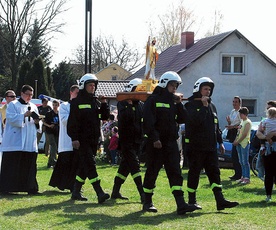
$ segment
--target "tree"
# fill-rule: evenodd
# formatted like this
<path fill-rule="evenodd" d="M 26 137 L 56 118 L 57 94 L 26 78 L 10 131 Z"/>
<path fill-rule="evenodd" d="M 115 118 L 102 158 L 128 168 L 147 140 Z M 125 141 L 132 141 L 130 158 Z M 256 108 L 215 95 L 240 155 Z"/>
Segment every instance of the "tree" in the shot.
<path fill-rule="evenodd" d="M 220 33 L 221 31 L 221 22 L 222 22 L 224 17 L 222 13 L 221 15 L 221 12 L 217 10 L 215 10 L 214 15 L 214 24 L 212 30 L 208 30 L 206 34 L 205 33 L 205 37 L 212 36 Z"/>
<path fill-rule="evenodd" d="M 32 63 L 28 60 L 24 61 L 21 66 L 19 72 L 18 84 L 16 92 L 18 95 L 23 85 L 27 84 L 33 86 L 31 87 L 35 88 L 35 84 L 37 80 L 37 92 L 35 92 L 37 95 L 42 94 L 49 95 L 53 97 L 55 96 L 55 94 L 52 87 L 52 78 L 50 78 L 50 85 L 49 82 L 49 76 L 52 73 L 48 74 L 48 68 L 45 67 L 45 63 L 41 57 L 39 57 L 34 59 Z"/>
<path fill-rule="evenodd" d="M 32 61 L 33 60 L 38 57 L 41 57 L 44 61 L 47 66 L 51 63 L 50 58 L 51 60 L 51 49 L 48 44 L 46 38 L 42 36 L 39 32 L 38 24 L 38 20 L 36 18 L 33 25 L 33 27 L 28 32 L 28 36 L 26 44 L 25 42 L 26 48 L 26 55 L 25 59 Z"/>
<path fill-rule="evenodd" d="M 1 38 L 7 42 L 8 46 L 7 48 L 10 50 L 9 57 L 9 64 L 8 68 L 10 69 L 12 81 L 12 87 L 15 88 L 16 86 L 17 79 L 20 65 L 23 60 L 25 60 L 27 52 L 31 44 L 32 39 L 26 40 L 29 28 L 34 28 L 34 24 L 36 23 L 36 31 L 39 38 L 46 36 L 50 41 L 51 37 L 51 34 L 55 32 L 61 32 L 61 27 L 66 23 L 55 23 L 55 18 L 60 14 L 66 10 L 62 8 L 68 0 L 49 0 L 45 5 L 45 1 L 43 1 L 43 7 L 41 7 L 42 1 L 40 0 L 24 0 L 24 2 L 17 0 L 1 0 L 0 5 L 0 23 L 6 27 L 8 32 L 8 36 L 2 36 Z"/>
<path fill-rule="evenodd" d="M 62 62 L 55 66 L 55 67 L 53 70 L 52 74 L 54 86 L 54 90 L 56 91 L 56 97 L 61 99 L 62 100 L 68 100 L 69 94 L 69 92 L 71 85 L 76 84 L 76 79 L 80 78 L 79 77 L 74 75 L 72 65 L 69 63 L 65 61 L 62 61 Z"/>
<path fill-rule="evenodd" d="M 92 43 L 92 72 L 95 73 L 99 71 L 107 66 L 111 63 L 115 63 L 119 65 L 125 69 L 130 72 L 142 64 L 140 62 L 142 56 L 139 53 L 137 49 L 130 48 L 128 43 L 123 39 L 120 44 L 117 44 L 112 36 L 106 37 L 98 36 Z M 75 59 L 71 61 L 76 64 L 80 64 L 84 65 L 84 50 L 82 46 L 79 46 L 75 55 Z"/>
<path fill-rule="evenodd" d="M 171 46 L 180 43 L 181 34 L 183 31 L 187 31 L 192 29 L 192 28 L 196 26 L 196 18 L 192 10 L 187 9 L 183 4 L 183 1 L 180 1 L 180 4 L 176 9 L 174 5 L 171 6 L 171 10 L 167 10 L 169 12 L 161 16 L 158 16 L 159 19 L 161 24 L 160 29 L 157 33 L 158 40 L 157 41 L 158 45 L 158 49 L 162 51 Z"/>

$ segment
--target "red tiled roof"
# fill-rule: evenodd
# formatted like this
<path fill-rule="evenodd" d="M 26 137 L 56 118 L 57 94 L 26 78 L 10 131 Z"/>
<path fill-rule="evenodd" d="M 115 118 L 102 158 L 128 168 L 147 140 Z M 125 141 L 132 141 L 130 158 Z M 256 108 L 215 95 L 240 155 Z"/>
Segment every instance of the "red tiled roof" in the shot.
<path fill-rule="evenodd" d="M 99 81 L 98 84 L 97 88 L 96 95 L 103 95 L 107 97 L 116 98 L 116 93 L 118 92 L 122 92 L 125 90 L 125 86 L 129 83 L 129 80 L 117 80 L 115 81 Z"/>

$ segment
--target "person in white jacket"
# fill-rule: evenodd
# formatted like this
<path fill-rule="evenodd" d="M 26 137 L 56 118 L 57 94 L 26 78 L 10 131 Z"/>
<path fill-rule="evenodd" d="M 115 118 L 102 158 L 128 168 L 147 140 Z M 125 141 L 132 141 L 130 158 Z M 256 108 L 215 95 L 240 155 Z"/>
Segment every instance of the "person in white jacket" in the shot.
<path fill-rule="evenodd" d="M 26 192 L 31 195 L 38 194 L 38 185 L 36 177 L 37 169 L 36 163 L 38 150 L 36 138 L 37 129 L 39 129 L 39 124 L 38 111 L 36 105 L 30 102 L 33 95 L 33 88 L 28 85 L 24 85 L 21 90 L 21 97 L 17 100 L 11 101 L 8 105 L 6 111 L 6 125 L 1 146 L 1 150 L 3 153 L 1 165 L 0 184 L 0 192 L 4 193 L 17 192 Z"/>
<path fill-rule="evenodd" d="M 70 88 L 70 101 L 61 103 L 59 109 L 59 115 L 60 127 L 59 131 L 58 152 L 58 158 L 51 177 L 50 179 L 49 186 L 56 187 L 61 190 L 69 189 L 72 193 L 76 175 L 77 163 L 77 154 L 74 154 L 71 138 L 67 135 L 67 123 L 70 111 L 70 104 L 73 99 L 77 97 L 79 90 L 79 85 L 72 85 Z"/>

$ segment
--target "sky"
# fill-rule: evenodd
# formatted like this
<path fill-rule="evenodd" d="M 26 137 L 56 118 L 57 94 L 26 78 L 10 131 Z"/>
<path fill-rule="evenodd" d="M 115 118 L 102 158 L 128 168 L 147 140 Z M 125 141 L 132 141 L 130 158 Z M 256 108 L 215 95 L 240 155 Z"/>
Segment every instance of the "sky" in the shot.
<path fill-rule="evenodd" d="M 215 11 L 220 11 L 224 18 L 221 22 L 221 32 L 225 32 L 237 29 L 241 33 L 251 42 L 266 55 L 276 63 L 276 32 L 275 28 L 276 16 L 273 0 L 256 1 L 248 0 L 183 0 L 184 6 L 192 10 L 200 25 L 196 28 L 195 35 L 196 40 L 202 38 L 205 34 L 214 24 L 214 15 Z M 161 16 L 168 12 L 173 3 L 175 7 L 180 0 L 96 0 L 92 0 L 92 39 L 101 35 L 107 37 L 112 36 L 117 41 L 127 40 L 130 46 L 138 49 L 141 54 L 145 53 L 145 46 L 147 39 L 150 34 L 150 25 L 157 28 L 160 21 L 157 16 Z M 81 45 L 84 47 L 85 35 L 85 4 L 86 0 L 69 0 L 67 6 L 69 9 L 61 15 L 60 20 L 67 23 L 63 30 L 63 34 L 55 34 L 55 39 L 52 40 L 50 45 L 54 49 L 52 66 L 64 60 L 73 59 L 75 50 Z"/>

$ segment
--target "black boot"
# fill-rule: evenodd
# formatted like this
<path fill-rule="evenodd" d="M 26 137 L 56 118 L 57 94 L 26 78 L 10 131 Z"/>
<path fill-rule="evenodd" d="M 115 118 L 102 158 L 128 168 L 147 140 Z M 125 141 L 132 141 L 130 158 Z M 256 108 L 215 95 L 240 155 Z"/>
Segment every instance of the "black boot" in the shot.
<path fill-rule="evenodd" d="M 145 200 L 145 194 L 143 190 L 142 180 L 141 176 L 139 176 L 135 178 L 134 181 L 137 187 L 137 189 L 140 195 L 140 199 L 142 204 L 144 204 Z"/>
<path fill-rule="evenodd" d="M 237 206 L 240 204 L 237 202 L 232 202 L 225 199 L 223 195 L 221 190 L 215 190 L 214 188 L 214 194 L 216 202 L 217 208 L 217 210 L 224 210 L 226 208 L 232 208 Z"/>
<path fill-rule="evenodd" d="M 128 197 L 126 197 L 122 196 L 120 192 L 119 193 L 122 184 L 119 184 L 115 182 L 113 188 L 111 196 L 112 199 L 119 199 L 128 200 Z"/>
<path fill-rule="evenodd" d="M 74 187 L 73 190 L 71 197 L 72 200 L 87 201 L 87 198 L 85 197 L 81 194 L 81 190 L 83 184 L 85 184 L 78 181 L 75 181 Z"/>
<path fill-rule="evenodd" d="M 106 201 L 106 200 L 110 198 L 110 195 L 109 194 L 104 192 L 101 187 L 100 185 L 100 181 L 95 181 L 97 182 L 92 183 L 92 185 L 97 195 L 98 199 L 98 203 L 102 203 Z"/>
<path fill-rule="evenodd" d="M 178 215 L 182 215 L 186 213 L 187 212 L 192 212 L 196 210 L 197 209 L 195 205 L 193 204 L 190 205 L 185 202 L 183 195 L 174 195 L 177 206 L 177 213 Z"/>
<path fill-rule="evenodd" d="M 197 208 L 195 209 L 201 210 L 202 208 L 198 203 L 197 205 L 196 196 L 196 192 L 188 192 L 189 202 L 187 203 L 193 205 Z"/>
<path fill-rule="evenodd" d="M 152 202 L 152 199 L 153 193 L 145 193 L 145 201 L 143 205 L 143 211 L 152 212 L 157 212 L 157 210 L 154 206 Z"/>

